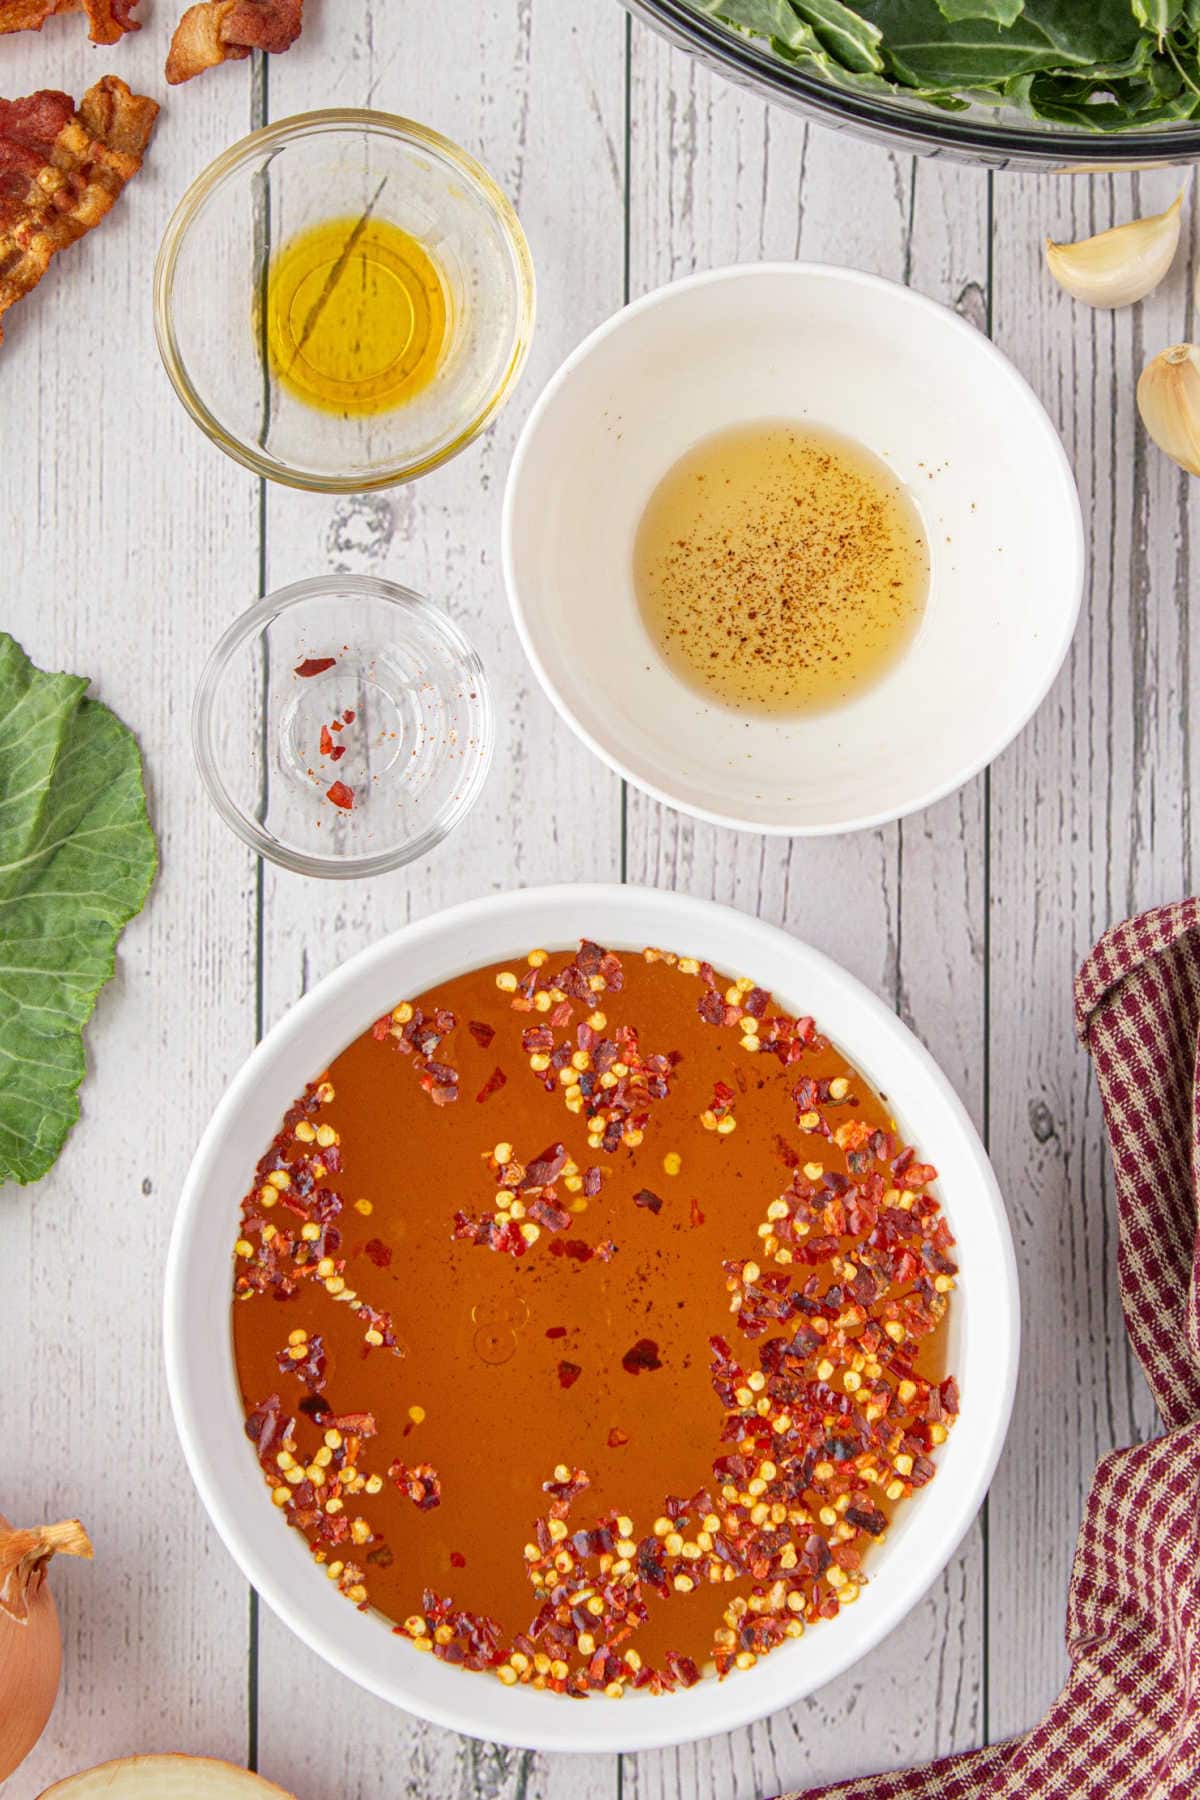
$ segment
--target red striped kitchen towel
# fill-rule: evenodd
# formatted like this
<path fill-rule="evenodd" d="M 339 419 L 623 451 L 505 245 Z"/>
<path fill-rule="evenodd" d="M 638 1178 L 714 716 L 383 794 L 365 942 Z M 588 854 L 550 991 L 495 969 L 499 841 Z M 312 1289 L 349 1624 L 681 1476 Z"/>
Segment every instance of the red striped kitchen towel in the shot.
<path fill-rule="evenodd" d="M 1200 1793 L 1200 1071 L 1200 900 L 1194 899 L 1146 913 L 1107 932 L 1085 962 L 1076 982 L 1077 1029 L 1094 1063 L 1113 1155 L 1119 1231 L 1119 1289 L 1129 1336 L 1158 1406 L 1167 1435 L 1106 1457 L 1096 1469 L 1076 1549 L 1068 1600 L 1066 1637 L 1073 1668 L 1048 1716 L 1025 1735 L 909 1771 L 877 1775 L 810 1791 L 806 1800 L 1196 1800 Z"/>

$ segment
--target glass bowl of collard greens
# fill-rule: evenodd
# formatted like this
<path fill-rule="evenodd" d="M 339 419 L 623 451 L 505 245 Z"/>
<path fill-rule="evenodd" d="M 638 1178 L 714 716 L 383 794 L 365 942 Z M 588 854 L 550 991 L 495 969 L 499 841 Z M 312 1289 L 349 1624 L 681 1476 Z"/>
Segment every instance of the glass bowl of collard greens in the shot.
<path fill-rule="evenodd" d="M 1117 167 L 1200 160 L 1200 0 L 769 0 L 624 0 L 631 11 L 729 78 L 825 123 L 912 150 L 1005 167 Z"/>

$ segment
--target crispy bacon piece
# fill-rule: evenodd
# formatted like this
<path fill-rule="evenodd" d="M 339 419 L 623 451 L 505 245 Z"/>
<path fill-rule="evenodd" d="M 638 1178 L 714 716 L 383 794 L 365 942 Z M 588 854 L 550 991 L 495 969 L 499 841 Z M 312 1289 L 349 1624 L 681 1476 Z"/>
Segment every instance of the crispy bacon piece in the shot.
<path fill-rule="evenodd" d="M 25 30 L 39 30 L 49 17 L 72 12 L 83 12 L 87 16 L 91 41 L 97 44 L 109 45 L 117 42 L 127 32 L 138 30 L 141 26 L 130 16 L 140 0 L 0 0 L 0 34 Z"/>
<path fill-rule="evenodd" d="M 172 86 L 186 81 L 208 69 L 230 60 L 243 60 L 253 49 L 277 53 L 286 51 L 300 34 L 303 0 L 202 0 L 185 11 L 176 27 L 166 62 L 166 79 Z"/>
<path fill-rule="evenodd" d="M 118 77 L 105 76 L 84 94 L 77 111 L 69 95 L 48 89 L 14 101 L 0 101 L 0 317 L 38 283 L 54 254 L 76 241 L 100 221 L 139 167 L 159 109 L 154 100 L 134 94 Z"/>

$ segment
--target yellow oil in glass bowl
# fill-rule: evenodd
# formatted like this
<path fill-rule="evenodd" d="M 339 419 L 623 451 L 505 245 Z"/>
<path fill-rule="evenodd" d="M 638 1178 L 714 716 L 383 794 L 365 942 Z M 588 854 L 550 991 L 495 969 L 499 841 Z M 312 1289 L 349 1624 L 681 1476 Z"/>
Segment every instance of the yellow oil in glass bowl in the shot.
<path fill-rule="evenodd" d="M 436 374 L 448 341 L 451 315 L 446 285 L 436 264 L 416 238 L 385 219 L 352 216 L 326 220 L 300 233 L 282 248 L 268 271 L 265 311 L 266 346 L 273 375 L 293 396 L 315 408 L 347 417 L 383 413 L 406 403 L 428 386 Z"/>

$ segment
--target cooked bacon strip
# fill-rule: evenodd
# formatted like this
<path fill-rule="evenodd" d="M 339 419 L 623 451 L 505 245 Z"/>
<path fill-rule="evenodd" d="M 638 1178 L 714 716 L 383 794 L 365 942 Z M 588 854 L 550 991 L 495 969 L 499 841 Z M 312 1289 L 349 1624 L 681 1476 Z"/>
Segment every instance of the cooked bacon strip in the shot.
<path fill-rule="evenodd" d="M 176 28 L 166 62 L 166 80 L 176 85 L 228 60 L 243 60 L 253 49 L 277 53 L 287 50 L 299 35 L 303 0 L 204 0 L 187 8 Z"/>
<path fill-rule="evenodd" d="M 92 42 L 106 45 L 115 43 L 126 33 L 141 28 L 130 15 L 140 0 L 0 0 L 0 34 L 25 30 L 39 30 L 49 17 L 72 12 L 83 12 L 87 15 Z"/>
<path fill-rule="evenodd" d="M 122 80 L 106 75 L 85 93 L 77 111 L 69 95 L 48 89 L 14 101 L 0 100 L 0 317 L 39 282 L 53 256 L 92 229 L 108 211 L 126 183 L 138 170 L 159 109 L 155 101 L 132 93 Z"/>

